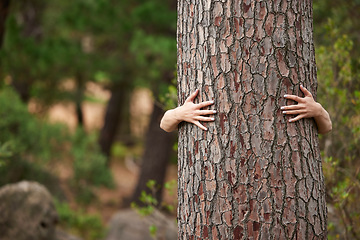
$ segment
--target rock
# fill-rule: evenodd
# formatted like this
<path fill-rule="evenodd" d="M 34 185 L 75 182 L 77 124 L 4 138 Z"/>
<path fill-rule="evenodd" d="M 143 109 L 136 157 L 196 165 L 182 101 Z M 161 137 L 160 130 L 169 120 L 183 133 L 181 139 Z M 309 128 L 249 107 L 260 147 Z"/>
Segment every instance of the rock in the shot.
<path fill-rule="evenodd" d="M 34 182 L 23 181 L 18 183 L 6 185 L 0 189 L 0 239 L 3 240 L 77 240 L 77 238 L 73 238 L 65 233 L 56 229 L 56 225 L 58 221 L 58 215 L 56 211 L 52 197 L 46 188 L 38 183 Z"/>
<path fill-rule="evenodd" d="M 176 223 L 174 218 L 167 217 L 159 211 L 155 210 L 153 214 L 149 216 L 143 217 L 135 211 L 130 209 L 120 211 L 116 214 L 114 216 L 110 222 L 109 226 L 109 230 L 107 236 L 104 240 L 118 240 L 122 239 L 135 240 L 153 240 L 150 234 L 149 227 L 155 225 L 157 230 L 155 239 L 168 240 L 177 240 L 177 228 Z"/>
<path fill-rule="evenodd" d="M 56 235 L 55 240 L 82 240 L 65 232 L 59 229 L 56 230 Z"/>
<path fill-rule="evenodd" d="M 9 184 L 0 189 L 0 231 L 2 240 L 35 240 L 50 240 L 54 239 L 55 233 L 55 226 L 58 220 L 58 216 L 55 210 L 51 195 L 44 187 L 37 183 L 24 181 L 17 184 Z"/>

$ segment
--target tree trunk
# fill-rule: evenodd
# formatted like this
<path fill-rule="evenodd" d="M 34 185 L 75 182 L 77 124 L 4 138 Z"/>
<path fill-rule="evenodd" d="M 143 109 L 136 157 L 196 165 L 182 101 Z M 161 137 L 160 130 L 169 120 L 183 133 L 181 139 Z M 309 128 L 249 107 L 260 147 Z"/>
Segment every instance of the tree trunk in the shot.
<path fill-rule="evenodd" d="M 10 5 L 10 0 L 2 0 L 0 3 L 0 50 L 2 47 L 4 36 L 5 30 L 6 20 Z"/>
<path fill-rule="evenodd" d="M 199 101 L 215 99 L 215 108 L 218 112 L 215 123 L 208 124 L 208 131 L 204 131 L 190 124 L 183 124 L 180 128 L 179 137 L 178 186 L 178 215 L 179 239 L 326 239 L 327 217 L 324 184 L 316 125 L 312 119 L 305 119 L 295 123 L 288 123 L 288 118 L 281 113 L 280 107 L 290 103 L 283 98 L 284 94 L 300 94 L 299 85 L 302 84 L 316 95 L 317 82 L 312 31 L 312 1 L 288 0 L 251 1 L 230 0 L 214 1 L 206 0 L 192 1 L 178 0 L 178 74 L 179 102 L 183 104 L 187 96 L 197 88 L 201 89 Z"/>
<path fill-rule="evenodd" d="M 151 191 L 146 185 L 149 180 L 155 180 L 157 187 L 154 198 L 155 197 L 159 204 L 162 200 L 162 191 L 164 183 L 166 172 L 170 157 L 172 148 L 172 144 L 174 143 L 174 135 L 165 132 L 159 128 L 160 121 L 164 113 L 163 109 L 154 103 L 153 113 L 152 113 L 148 130 L 146 138 L 145 146 L 146 146 L 142 161 L 141 171 L 137 185 L 137 186 L 131 200 L 141 205 L 141 203 L 139 200 L 142 191 L 149 193 L 151 193 Z"/>
<path fill-rule="evenodd" d="M 122 143 L 127 146 L 131 146 L 135 144 L 136 141 L 134 137 L 132 136 L 130 122 L 131 119 L 130 114 L 130 107 L 132 92 L 132 88 L 131 88 L 125 92 L 124 93 L 123 99 L 121 105 L 122 105 L 121 110 L 118 126 L 118 129 L 117 134 L 115 138 Z"/>
<path fill-rule="evenodd" d="M 103 154 L 109 158 L 110 158 L 111 148 L 117 133 L 118 127 L 121 119 L 120 118 L 122 110 L 124 96 L 126 96 L 126 92 L 128 89 L 122 86 L 117 86 L 112 89 L 110 99 L 108 103 L 104 120 L 104 124 L 100 132 L 99 141 L 100 148 Z"/>
<path fill-rule="evenodd" d="M 76 81 L 75 100 L 76 109 L 76 113 L 78 125 L 80 128 L 84 128 L 85 127 L 83 110 L 82 107 L 82 105 L 84 98 L 85 84 L 84 79 L 81 72 L 77 72 L 75 81 Z"/>
<path fill-rule="evenodd" d="M 46 1 L 24 1 L 18 16 L 22 20 L 21 26 L 23 38 L 27 38 L 32 39 L 39 44 L 41 44 L 42 34 L 43 36 L 42 21 L 43 13 L 46 6 Z M 19 95 L 22 101 L 26 103 L 30 100 L 31 94 L 31 88 L 35 79 L 29 76 L 27 72 L 19 72 L 17 71 L 12 73 L 12 85 Z"/>

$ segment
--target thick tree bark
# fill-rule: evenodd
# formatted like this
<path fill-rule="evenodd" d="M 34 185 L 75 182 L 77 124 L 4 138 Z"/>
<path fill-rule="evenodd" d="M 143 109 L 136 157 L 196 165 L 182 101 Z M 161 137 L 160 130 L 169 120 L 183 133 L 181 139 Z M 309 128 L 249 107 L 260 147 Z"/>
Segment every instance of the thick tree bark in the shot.
<path fill-rule="evenodd" d="M 138 183 L 131 200 L 141 205 L 141 201 L 139 201 L 142 191 L 149 193 L 151 193 L 151 191 L 146 185 L 149 180 L 156 180 L 157 187 L 154 198 L 155 197 L 159 203 L 161 203 L 162 197 L 162 192 L 165 179 L 166 170 L 168 165 L 174 141 L 174 135 L 165 132 L 159 127 L 161 119 L 164 113 L 163 109 L 154 103 L 153 113 L 152 114 L 146 138 L 145 146 L 146 146 L 142 161 L 141 171 L 139 177 Z"/>
<path fill-rule="evenodd" d="M 312 31 L 312 1 L 289 0 L 249 1 L 231 0 L 215 1 L 205 0 L 193 1 L 178 0 L 178 83 L 180 104 L 198 87 L 201 91 L 199 101 L 215 99 L 215 108 L 218 112 L 215 123 L 208 124 L 208 131 L 204 131 L 190 124 L 181 125 L 179 133 L 178 190 L 178 213 L 179 239 L 326 239 L 327 218 L 324 185 L 316 125 L 312 119 L 305 119 L 295 123 L 287 123 L 289 118 L 281 114 L 280 107 L 286 105 L 284 94 L 299 94 L 299 85 L 302 84 L 316 95 L 316 71 Z"/>

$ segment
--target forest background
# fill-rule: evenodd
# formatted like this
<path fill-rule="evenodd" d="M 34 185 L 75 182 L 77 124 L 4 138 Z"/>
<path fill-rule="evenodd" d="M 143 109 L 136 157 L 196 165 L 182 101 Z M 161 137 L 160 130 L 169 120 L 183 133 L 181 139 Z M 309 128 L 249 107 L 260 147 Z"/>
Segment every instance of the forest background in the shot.
<path fill-rule="evenodd" d="M 15 1 L 3 1 L 7 12 L 6 18 L 1 18 L 0 67 L 0 186 L 26 179 L 40 182 L 45 185 L 56 198 L 61 225 L 85 239 L 100 239 L 105 232 L 105 224 L 116 210 L 129 207 L 132 201 L 142 206 L 141 196 L 143 191 L 151 193 L 156 205 L 175 218 L 177 197 L 168 193 L 176 190 L 176 136 L 159 131 L 158 122 L 165 110 L 176 106 L 176 1 L 145 0 L 121 1 L 91 0 L 68 1 L 19 0 Z M 360 76 L 360 1 L 317 0 L 313 2 L 314 12 L 314 33 L 318 74 L 318 101 L 329 111 L 333 124 L 332 133 L 320 136 L 329 218 L 328 226 L 329 239 L 360 239 L 360 206 L 357 202 L 360 196 Z M 146 184 L 151 178 L 156 180 L 156 189 L 149 190 Z M 174 207 L 165 209 L 162 202 Z"/>

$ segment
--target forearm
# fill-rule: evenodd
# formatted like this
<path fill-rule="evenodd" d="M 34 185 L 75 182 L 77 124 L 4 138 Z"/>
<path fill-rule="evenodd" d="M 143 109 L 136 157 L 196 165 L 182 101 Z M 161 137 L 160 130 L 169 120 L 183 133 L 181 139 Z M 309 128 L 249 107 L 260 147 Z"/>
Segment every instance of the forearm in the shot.
<path fill-rule="evenodd" d="M 316 116 L 314 118 L 318 128 L 318 132 L 321 134 L 325 134 L 331 131 L 332 129 L 332 123 L 328 112 L 322 107 L 320 103 L 316 103 L 319 104 L 320 113 Z"/>
<path fill-rule="evenodd" d="M 170 132 L 175 131 L 178 125 L 182 120 L 179 119 L 176 112 L 178 109 L 179 108 L 174 108 L 176 109 L 173 109 L 166 111 L 160 123 L 160 128 L 167 132 Z"/>

